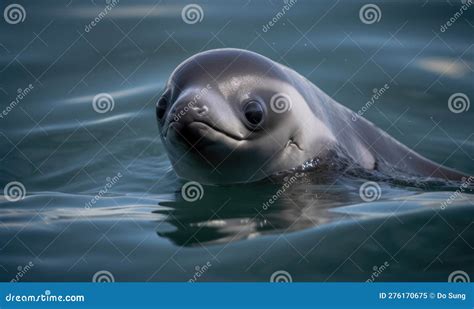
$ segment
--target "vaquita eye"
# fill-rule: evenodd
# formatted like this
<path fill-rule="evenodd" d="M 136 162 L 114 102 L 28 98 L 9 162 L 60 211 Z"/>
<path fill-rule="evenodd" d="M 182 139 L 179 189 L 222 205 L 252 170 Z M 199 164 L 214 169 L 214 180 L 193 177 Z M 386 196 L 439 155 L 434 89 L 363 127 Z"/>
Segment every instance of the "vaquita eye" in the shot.
<path fill-rule="evenodd" d="M 244 114 L 246 119 L 250 125 L 255 126 L 259 125 L 263 120 L 264 116 L 264 110 L 260 102 L 256 101 L 250 101 L 245 105 L 244 110 Z"/>
<path fill-rule="evenodd" d="M 161 97 L 157 103 L 156 106 L 156 115 L 158 119 L 162 119 L 166 111 L 168 103 L 168 100 L 165 98 L 167 97 Z"/>

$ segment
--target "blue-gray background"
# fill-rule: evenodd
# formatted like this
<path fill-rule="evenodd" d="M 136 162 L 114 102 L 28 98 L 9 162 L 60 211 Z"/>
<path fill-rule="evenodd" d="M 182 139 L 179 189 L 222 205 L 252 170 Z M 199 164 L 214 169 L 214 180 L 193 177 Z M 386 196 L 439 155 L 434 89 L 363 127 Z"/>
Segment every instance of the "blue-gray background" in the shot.
<path fill-rule="evenodd" d="M 0 108 L 5 109 L 23 88 L 34 87 L 0 122 L 0 188 L 16 180 L 26 187 L 26 198 L 16 202 L 0 200 L 0 279 L 11 280 L 31 261 L 34 265 L 20 280 L 90 280 L 97 271 L 108 270 L 117 281 L 136 280 L 190 280 L 208 261 L 211 265 L 198 280 L 268 280 L 274 271 L 285 270 L 296 280 L 369 280 L 375 269 L 386 262 L 390 265 L 376 280 L 446 280 L 455 269 L 473 274 L 473 200 L 470 194 L 458 196 L 447 210 L 439 206 L 453 193 L 382 185 L 382 197 L 374 203 L 363 203 L 357 190 L 363 181 L 343 180 L 332 186 L 310 185 L 294 188 L 294 195 L 289 195 L 270 210 L 262 211 L 262 203 L 275 193 L 278 187 L 264 185 L 230 188 L 204 188 L 204 197 L 197 205 L 180 199 L 179 191 L 183 182 L 173 172 L 159 139 L 154 113 L 154 106 L 168 76 L 180 62 L 199 51 L 225 47 L 245 48 L 265 55 L 298 71 L 339 102 L 357 112 L 370 99 L 374 90 L 389 84 L 389 90 L 363 115 L 402 142 L 430 159 L 470 174 L 474 173 L 473 108 L 460 113 L 450 112 L 447 99 L 454 93 L 462 93 L 472 100 L 474 96 L 474 7 L 469 8 L 445 33 L 439 30 L 461 7 L 461 1 L 373 1 L 381 10 L 380 20 L 372 24 L 362 23 L 358 12 L 367 1 L 298 1 L 265 33 L 262 28 L 283 8 L 283 1 L 195 1 L 203 10 L 202 22 L 186 24 L 180 15 L 183 7 L 192 2 L 174 1 L 121 1 L 87 33 L 84 28 L 103 11 L 106 1 L 64 1 L 17 1 L 26 9 L 25 21 L 14 25 L 0 19 Z M 93 97 L 100 93 L 108 93 L 114 98 L 114 108 L 106 113 L 97 113 L 92 106 Z M 118 172 L 122 176 L 92 208 L 86 210 L 85 206 Z M 1 11 L 11 3 L 2 0 Z"/>

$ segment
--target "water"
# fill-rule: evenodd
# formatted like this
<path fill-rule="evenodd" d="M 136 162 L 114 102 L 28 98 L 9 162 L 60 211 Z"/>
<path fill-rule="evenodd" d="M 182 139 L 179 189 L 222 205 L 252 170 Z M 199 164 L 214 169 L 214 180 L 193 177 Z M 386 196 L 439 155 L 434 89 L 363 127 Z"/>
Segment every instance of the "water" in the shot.
<path fill-rule="evenodd" d="M 448 108 L 448 98 L 459 91 L 474 99 L 473 7 L 464 13 L 445 33 L 439 29 L 460 7 L 459 1 L 422 1 L 376 2 L 383 13 L 379 22 L 365 25 L 358 17 L 363 2 L 299 1 L 266 33 L 261 29 L 282 7 L 282 1 L 199 1 L 205 15 L 199 24 L 185 24 L 180 16 L 185 1 L 122 1 L 86 33 L 85 29 L 104 8 L 104 1 L 84 2 L 67 0 L 24 4 L 26 21 L 12 26 L 2 21 L 0 53 L 2 110 L 31 83 L 32 89 L 0 121 L 0 187 L 17 180 L 25 186 L 26 198 L 12 203 L 3 195 L 0 202 L 0 279 L 5 282 L 18 277 L 22 281 L 90 281 L 98 271 L 109 271 L 116 281 L 186 281 L 190 279 L 229 281 L 251 280 L 268 281 L 275 271 L 287 271 L 294 281 L 316 280 L 377 281 L 446 280 L 455 269 L 474 274 L 474 198 L 468 189 L 460 193 L 459 184 L 431 183 L 412 185 L 380 181 L 381 198 L 366 204 L 359 195 L 359 187 L 368 180 L 345 176 L 325 185 L 299 179 L 268 207 L 268 202 L 281 186 L 267 182 L 243 186 L 205 187 L 202 199 L 193 203 L 184 201 L 179 191 L 184 182 L 174 174 L 159 138 L 153 109 L 168 74 L 184 59 L 202 50 L 224 47 L 240 47 L 259 52 L 300 72 L 339 102 L 358 112 L 373 94 L 373 89 L 389 88 L 363 115 L 406 145 L 433 160 L 473 175 L 474 148 L 472 110 L 454 114 Z M 113 109 L 101 114 L 93 110 L 92 100 L 99 93 L 109 93 L 114 99 Z M 441 206 L 452 196 L 452 203 Z"/>

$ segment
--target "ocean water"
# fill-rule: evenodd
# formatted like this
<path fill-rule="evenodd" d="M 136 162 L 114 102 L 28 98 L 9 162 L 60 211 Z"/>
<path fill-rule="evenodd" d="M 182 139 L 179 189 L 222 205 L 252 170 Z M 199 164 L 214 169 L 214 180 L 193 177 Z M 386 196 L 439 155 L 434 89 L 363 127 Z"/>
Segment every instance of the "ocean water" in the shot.
<path fill-rule="evenodd" d="M 462 1 L 376 1 L 375 19 L 358 14 L 366 1 L 287 1 L 287 11 L 283 1 L 198 1 L 197 20 L 182 18 L 182 10 L 190 2 L 174 1 L 21 1 L 20 21 L 0 19 L 0 92 L 2 115 L 0 119 L 0 280 L 5 281 L 271 281 L 441 281 L 465 279 L 474 275 L 474 198 L 471 184 L 449 183 L 435 180 L 414 185 L 395 181 L 378 181 L 369 197 L 360 194 L 361 185 L 374 179 L 345 176 L 326 184 L 303 181 L 291 182 L 281 195 L 282 185 L 270 182 L 224 187 L 203 186 L 195 203 L 184 200 L 180 191 L 186 180 L 179 179 L 173 171 L 158 134 L 154 107 L 169 74 L 181 61 L 198 52 L 214 48 L 233 47 L 255 51 L 293 68 L 341 103 L 362 115 L 403 143 L 428 158 L 470 175 L 474 174 L 474 115 L 468 104 L 474 99 L 474 7 L 470 7 L 458 16 Z M 454 22 L 443 31 L 440 27 L 455 17 Z M 374 94 L 384 87 L 388 89 L 375 99 Z M 2 12 L 10 2 L 1 2 Z M 102 104 L 92 104 L 99 95 Z"/>

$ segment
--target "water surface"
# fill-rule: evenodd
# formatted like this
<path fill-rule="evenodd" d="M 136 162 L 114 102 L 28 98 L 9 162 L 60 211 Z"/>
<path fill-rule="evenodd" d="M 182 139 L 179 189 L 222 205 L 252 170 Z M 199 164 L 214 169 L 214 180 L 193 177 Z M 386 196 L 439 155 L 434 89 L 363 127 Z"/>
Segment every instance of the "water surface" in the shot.
<path fill-rule="evenodd" d="M 0 280 L 10 281 L 30 263 L 35 264 L 19 279 L 23 281 L 90 281 L 98 271 L 109 271 L 116 281 L 212 281 L 268 280 L 275 271 L 287 271 L 294 281 L 365 281 L 372 278 L 377 281 L 448 280 L 449 273 L 458 270 L 474 275 L 474 198 L 470 191 L 460 192 L 459 184 L 431 183 L 417 185 L 380 181 L 380 198 L 368 203 L 361 199 L 359 187 L 370 179 L 341 177 L 325 185 L 299 179 L 270 206 L 264 206 L 282 186 L 268 181 L 244 186 L 204 187 L 201 201 L 185 202 L 179 192 L 184 182 L 175 175 L 158 136 L 154 107 L 168 76 L 181 61 L 202 50 L 225 47 L 243 48 L 259 52 L 300 72 L 335 99 L 356 112 L 361 109 L 377 90 L 388 84 L 388 90 L 364 113 L 365 117 L 414 150 L 433 160 L 474 175 L 474 126 L 472 109 L 456 114 L 448 109 L 449 96 L 460 92 L 474 99 L 473 7 L 443 33 L 439 28 L 460 9 L 460 1 L 375 1 L 382 13 L 379 23 L 363 24 L 358 13 L 364 2 L 320 1 L 299 1 L 265 33 L 262 28 L 282 9 L 283 1 L 198 1 L 205 15 L 200 23 L 186 24 L 180 14 L 187 1 L 122 1 L 86 33 L 85 29 L 104 9 L 105 1 L 48 1 L 25 3 L 26 21 L 13 25 L 3 22 L 0 32 L 0 93 L 2 110 L 31 84 L 32 90 L 0 120 L 0 188 L 16 180 L 24 184 L 26 197 L 13 203 L 2 196 L 0 203 Z M 95 95 L 107 92 L 114 100 L 113 108 L 102 114 L 95 111 L 92 104 Z"/>

